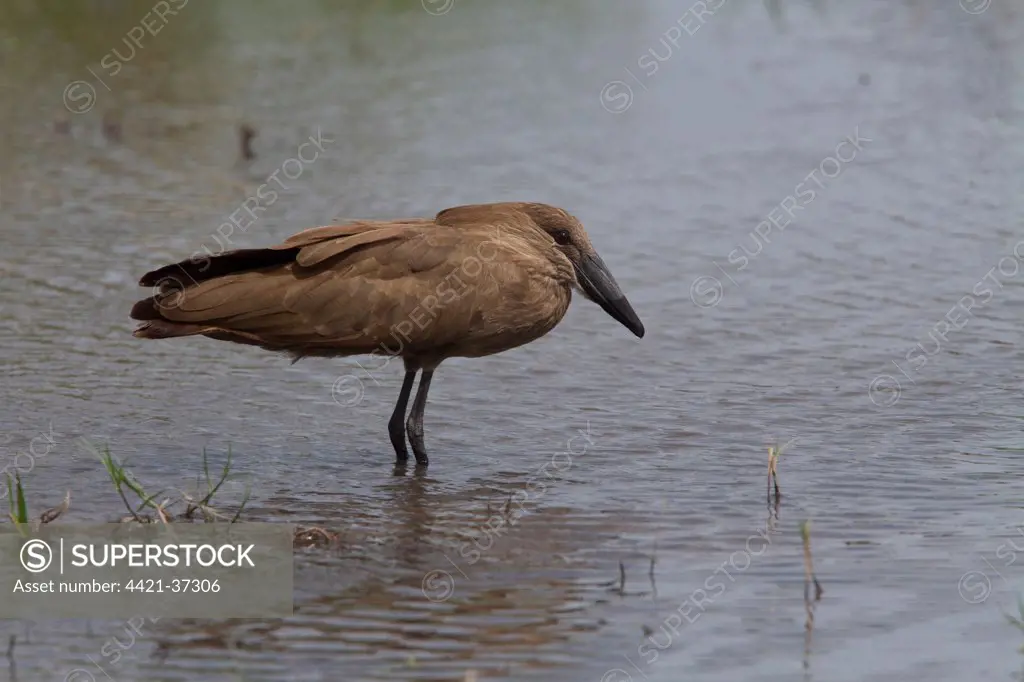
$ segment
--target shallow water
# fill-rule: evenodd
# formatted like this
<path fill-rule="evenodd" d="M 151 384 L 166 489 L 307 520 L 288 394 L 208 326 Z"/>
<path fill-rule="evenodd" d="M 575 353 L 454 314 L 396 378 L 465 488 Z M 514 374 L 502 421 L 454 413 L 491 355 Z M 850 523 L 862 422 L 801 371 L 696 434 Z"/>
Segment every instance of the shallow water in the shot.
<path fill-rule="evenodd" d="M 160 621 L 102 672 L 90 662 L 123 622 L 2 623 L 0 637 L 18 636 L 11 677 L 133 680 L 463 679 L 622 680 L 1019 680 L 1021 633 L 1004 622 L 1022 586 L 1021 434 L 1018 328 L 1024 303 L 1021 187 L 1024 183 L 1024 11 L 1011 2 L 952 1 L 762 2 L 731 0 L 699 24 L 685 3 L 427 1 L 369 4 L 257 5 L 235 1 L 190 3 L 112 77 L 99 64 L 149 7 L 97 0 L 78 9 L 11 1 L 1 2 L 0 307 L 3 450 L 9 458 L 52 431 L 53 444 L 25 478 L 31 499 L 49 507 L 70 488 L 73 520 L 111 520 L 119 504 L 95 459 L 76 444 L 82 438 L 108 445 L 154 488 L 189 486 L 201 470 L 203 448 L 219 463 L 230 445 L 238 478 L 227 485 L 230 500 L 252 487 L 248 519 L 321 525 L 341 533 L 340 549 L 298 551 L 294 617 L 267 621 Z M 426 215 L 459 203 L 525 198 L 566 206 L 579 216 L 649 330 L 640 341 L 584 300 L 548 338 L 498 357 L 445 362 L 435 378 L 426 423 L 432 460 L 428 475 L 393 476 L 385 423 L 401 383 L 397 366 L 282 358 L 207 340 L 141 343 L 129 334 L 139 274 L 218 243 L 216 227 L 287 162 L 312 135 L 324 148 L 254 224 L 230 237 L 233 248 L 264 245 L 332 218 Z M 510 494 L 530 485 L 526 514 L 477 556 L 452 550 L 452 543 L 481 533 Z M 814 563 L 825 591 L 807 633 L 799 523 L 811 519 Z M 784 443 L 779 514 L 765 506 L 766 449 Z M 246 120 L 257 129 L 254 161 L 238 161 L 237 125 Z M 121 121 L 119 140 L 104 134 L 104 121 Z"/>

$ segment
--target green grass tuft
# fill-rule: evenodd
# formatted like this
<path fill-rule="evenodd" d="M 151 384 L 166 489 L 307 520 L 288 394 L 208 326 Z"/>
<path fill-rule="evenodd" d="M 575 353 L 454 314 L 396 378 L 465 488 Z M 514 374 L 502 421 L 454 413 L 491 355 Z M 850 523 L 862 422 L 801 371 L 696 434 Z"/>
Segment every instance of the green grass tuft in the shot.
<path fill-rule="evenodd" d="M 23 486 L 20 477 L 20 473 L 16 471 L 13 478 L 9 473 L 5 474 L 7 479 L 8 497 L 10 510 L 9 514 L 12 521 L 20 529 L 22 525 L 28 524 L 28 515 L 26 499 Z"/>

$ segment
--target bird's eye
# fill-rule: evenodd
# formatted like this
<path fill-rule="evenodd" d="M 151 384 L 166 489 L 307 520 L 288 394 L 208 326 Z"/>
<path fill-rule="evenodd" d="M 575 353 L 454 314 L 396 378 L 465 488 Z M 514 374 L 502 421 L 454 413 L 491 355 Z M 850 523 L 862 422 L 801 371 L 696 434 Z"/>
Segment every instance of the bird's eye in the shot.
<path fill-rule="evenodd" d="M 556 243 L 560 245 L 565 245 L 569 244 L 571 240 L 571 236 L 568 230 L 562 229 L 558 229 L 553 232 L 552 235 Z"/>

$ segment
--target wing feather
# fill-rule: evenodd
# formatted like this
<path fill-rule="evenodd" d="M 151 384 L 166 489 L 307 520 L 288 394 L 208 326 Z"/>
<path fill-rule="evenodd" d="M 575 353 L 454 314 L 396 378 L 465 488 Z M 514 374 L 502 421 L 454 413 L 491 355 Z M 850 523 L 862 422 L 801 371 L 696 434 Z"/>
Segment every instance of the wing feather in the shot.
<path fill-rule="evenodd" d="M 354 235 L 323 240 L 301 248 L 296 258 L 296 262 L 303 267 L 312 267 L 329 259 L 360 247 L 364 247 L 371 244 L 399 239 L 408 233 L 408 228 L 404 226 L 393 226 L 384 228 L 362 232 Z"/>
<path fill-rule="evenodd" d="M 401 226 L 412 227 L 424 227 L 434 224 L 433 221 L 425 220 L 379 221 L 367 221 L 354 221 L 341 225 L 333 225 L 309 228 L 287 238 L 282 244 L 271 248 L 284 249 L 308 246 L 326 240 L 355 235 L 362 232 L 373 231 L 384 228 Z"/>

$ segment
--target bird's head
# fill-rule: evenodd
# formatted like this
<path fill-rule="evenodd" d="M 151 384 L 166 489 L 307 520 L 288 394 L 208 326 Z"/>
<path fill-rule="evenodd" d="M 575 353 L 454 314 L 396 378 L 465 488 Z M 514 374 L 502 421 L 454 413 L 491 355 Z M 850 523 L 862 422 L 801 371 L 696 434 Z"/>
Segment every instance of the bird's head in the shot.
<path fill-rule="evenodd" d="M 548 249 L 551 258 L 567 260 L 571 266 L 576 286 L 586 298 L 596 303 L 608 314 L 623 325 L 638 337 L 643 337 L 646 332 L 643 325 L 605 263 L 594 249 L 585 230 L 579 220 L 564 210 L 550 205 L 533 203 L 521 205 L 521 211 L 529 216 L 540 232 L 538 236 L 545 239 L 542 248 Z"/>

